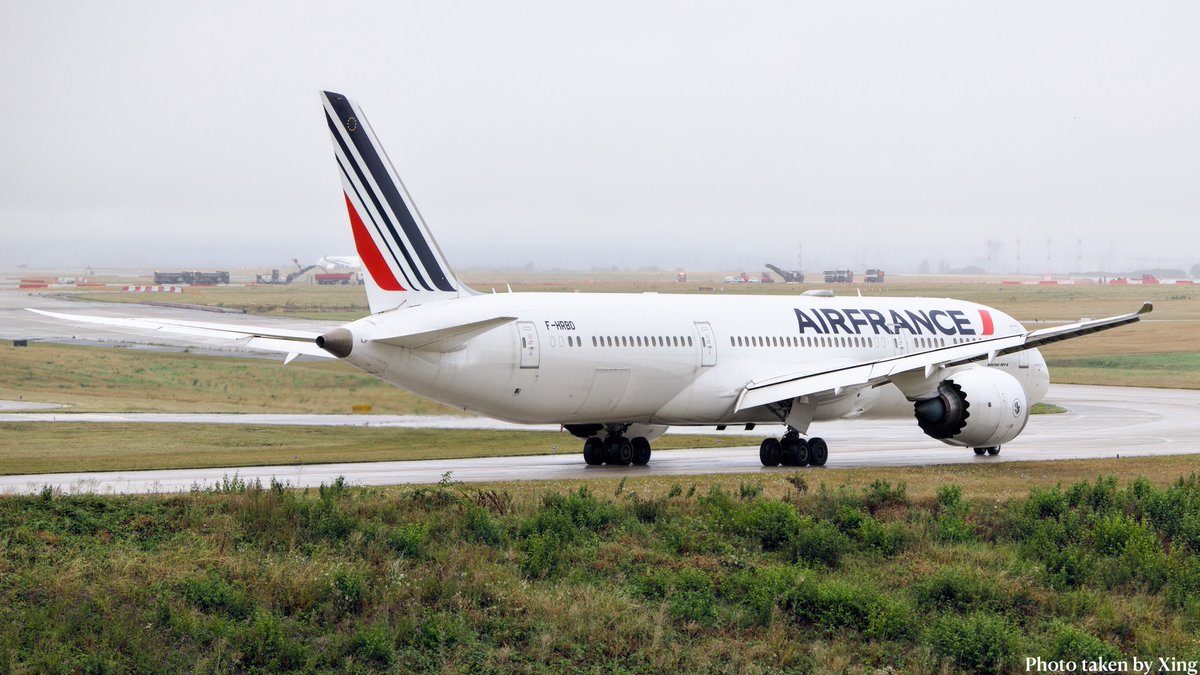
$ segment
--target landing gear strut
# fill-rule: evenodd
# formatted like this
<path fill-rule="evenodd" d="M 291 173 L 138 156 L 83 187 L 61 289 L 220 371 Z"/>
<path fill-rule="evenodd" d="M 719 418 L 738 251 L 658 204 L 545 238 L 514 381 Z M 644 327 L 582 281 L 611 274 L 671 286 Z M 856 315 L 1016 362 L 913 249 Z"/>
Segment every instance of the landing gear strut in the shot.
<path fill-rule="evenodd" d="M 789 429 L 781 439 L 767 438 L 760 444 L 760 460 L 764 466 L 777 466 L 781 464 L 785 466 L 824 466 L 828 458 L 828 446 L 822 438 L 814 437 L 806 440 L 799 437 L 799 433 L 793 429 Z"/>

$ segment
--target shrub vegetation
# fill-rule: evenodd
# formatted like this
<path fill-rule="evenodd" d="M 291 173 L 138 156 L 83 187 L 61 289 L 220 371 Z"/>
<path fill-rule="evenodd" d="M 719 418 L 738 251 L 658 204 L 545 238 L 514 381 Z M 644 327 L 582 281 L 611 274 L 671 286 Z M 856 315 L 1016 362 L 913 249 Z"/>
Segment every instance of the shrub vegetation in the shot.
<path fill-rule="evenodd" d="M 674 672 L 678 671 L 1021 672 L 1028 655 L 1051 659 L 1200 658 L 1200 476 L 1194 474 L 1162 488 L 1140 479 L 1122 485 L 1113 477 L 1040 489 L 1005 503 L 974 499 L 957 485 L 942 485 L 933 497 L 909 498 L 905 483 L 812 489 L 781 474 L 778 485 L 744 482 L 735 490 L 623 480 L 614 493 L 529 484 L 493 489 L 469 488 L 446 479 L 437 486 L 382 489 L 352 488 L 340 480 L 311 492 L 228 479 L 212 490 L 182 495 L 136 497 L 42 494 L 0 499 L 0 670 L 7 672 L 553 671 Z"/>

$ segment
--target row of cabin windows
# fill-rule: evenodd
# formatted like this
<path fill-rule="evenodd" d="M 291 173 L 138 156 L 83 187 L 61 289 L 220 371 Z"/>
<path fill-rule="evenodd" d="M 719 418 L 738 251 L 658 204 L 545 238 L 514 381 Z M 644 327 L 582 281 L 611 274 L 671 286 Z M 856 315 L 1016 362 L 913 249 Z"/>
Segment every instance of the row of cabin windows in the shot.
<path fill-rule="evenodd" d="M 731 346 L 738 347 L 845 347 L 866 348 L 874 346 L 871 338 L 853 336 L 849 337 L 843 336 L 796 337 L 792 336 L 783 337 L 771 336 L 731 336 L 730 340 Z M 916 337 L 913 344 L 919 349 L 945 347 L 948 339 L 940 337 L 934 338 Z M 951 339 L 950 344 L 965 344 L 979 339 L 972 337 L 956 337 Z"/>
<path fill-rule="evenodd" d="M 740 347 L 857 347 L 864 348 L 873 346 L 871 339 L 863 337 L 828 337 L 824 336 L 814 337 L 802 337 L 788 336 L 784 337 L 770 336 L 732 336 L 730 340 L 731 346 Z"/>
<path fill-rule="evenodd" d="M 871 339 L 857 336 L 848 337 L 842 336 L 837 337 L 753 336 L 734 336 L 730 338 L 731 347 L 850 347 L 865 348 L 873 346 Z M 691 336 L 592 336 L 593 346 L 628 347 L 669 347 L 692 346 L 693 342 Z M 581 337 L 569 335 L 567 336 L 549 336 L 549 342 L 551 347 L 581 347 L 583 343 Z M 918 349 L 942 347 L 946 345 L 946 338 L 937 338 L 915 337 L 914 344 Z M 965 344 L 979 339 L 970 337 L 957 337 L 952 339 L 952 344 Z M 526 338 L 522 337 L 522 348 L 527 347 Z"/>
<path fill-rule="evenodd" d="M 547 341 L 551 347 L 582 347 L 582 338 L 571 335 L 563 336 L 560 335 L 556 336 L 548 336 Z M 526 338 L 522 337 L 522 348 L 526 347 Z"/>
<path fill-rule="evenodd" d="M 593 346 L 602 347 L 693 347 L 692 336 L 592 336 Z"/>

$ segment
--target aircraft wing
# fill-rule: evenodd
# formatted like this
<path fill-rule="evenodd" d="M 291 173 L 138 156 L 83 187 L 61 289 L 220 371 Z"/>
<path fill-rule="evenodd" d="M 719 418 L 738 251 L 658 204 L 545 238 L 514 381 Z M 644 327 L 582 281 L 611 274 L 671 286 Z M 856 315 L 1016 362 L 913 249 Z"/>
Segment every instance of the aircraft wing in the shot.
<path fill-rule="evenodd" d="M 798 373 L 748 383 L 739 396 L 735 406 L 735 411 L 830 391 L 838 393 L 845 388 L 880 385 L 901 374 L 922 370 L 927 378 L 939 368 L 955 366 L 985 360 L 989 363 L 997 357 L 1134 323 L 1152 310 L 1152 304 L 1147 302 L 1135 313 L 1095 320 L 1079 322 L 1028 332 L 991 338 L 830 369 Z"/>
<path fill-rule="evenodd" d="M 301 355 L 325 358 L 334 358 L 331 354 L 318 347 L 315 342 L 320 333 L 279 328 L 258 327 L 245 325 L 164 319 L 111 317 L 69 314 L 26 308 L 29 311 L 49 317 L 77 322 L 131 328 L 169 333 L 227 339 L 239 341 L 243 347 L 287 354 L 286 363 Z"/>

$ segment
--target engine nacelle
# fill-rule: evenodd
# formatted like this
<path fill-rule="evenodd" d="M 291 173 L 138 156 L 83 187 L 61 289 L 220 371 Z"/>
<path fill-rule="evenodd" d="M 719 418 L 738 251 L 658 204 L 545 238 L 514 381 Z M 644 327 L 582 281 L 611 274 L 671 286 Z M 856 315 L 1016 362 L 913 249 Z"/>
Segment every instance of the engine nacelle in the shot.
<path fill-rule="evenodd" d="M 1024 428 L 1028 420 L 1028 404 L 1025 390 L 1017 379 L 1005 372 L 994 368 L 975 367 L 958 372 L 939 383 L 937 396 L 916 402 L 914 407 L 919 426 L 928 435 L 951 445 L 976 448 L 998 446 L 1015 438 Z"/>

